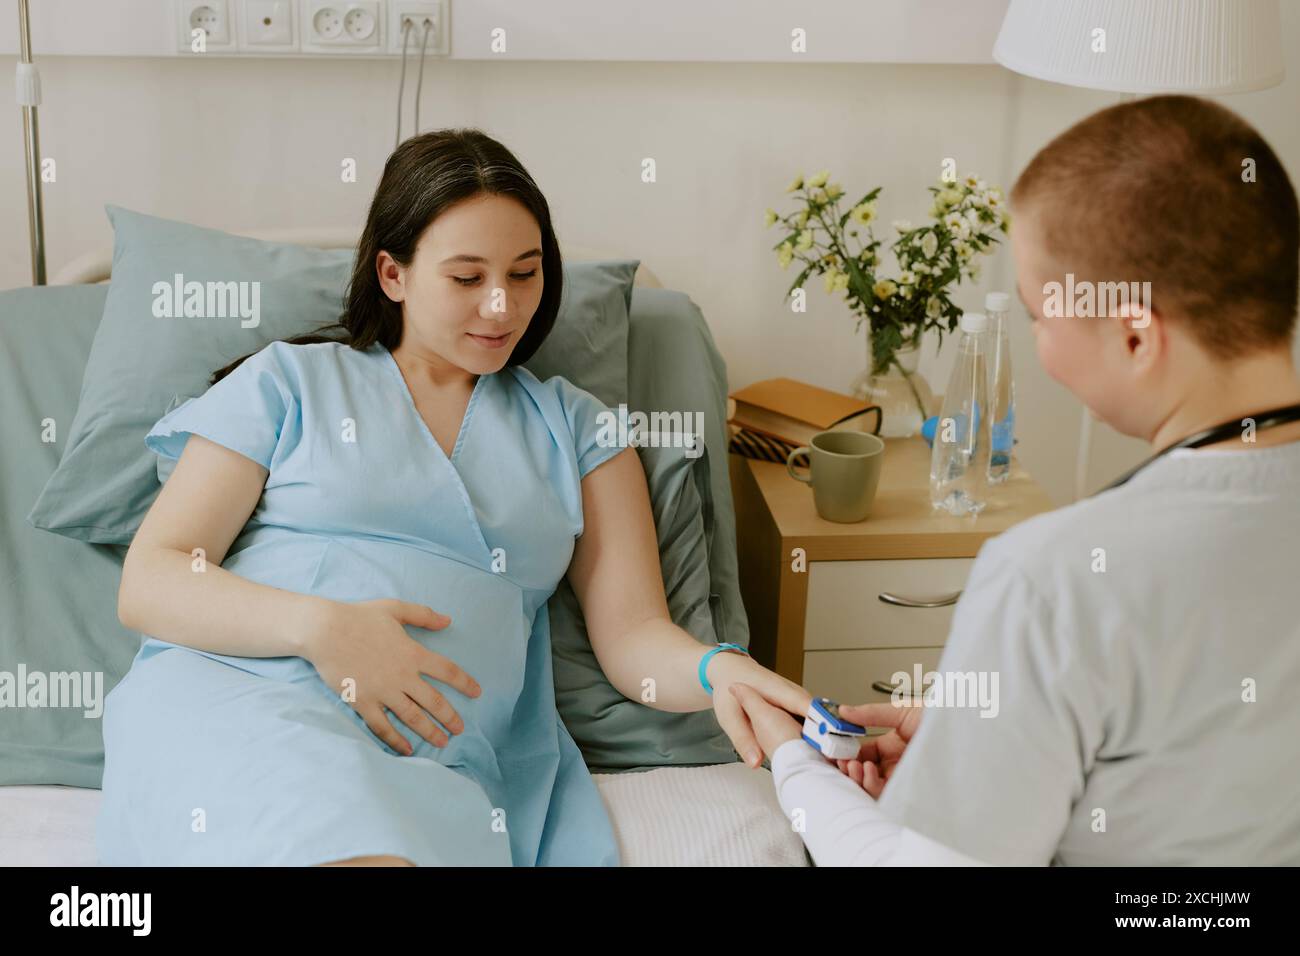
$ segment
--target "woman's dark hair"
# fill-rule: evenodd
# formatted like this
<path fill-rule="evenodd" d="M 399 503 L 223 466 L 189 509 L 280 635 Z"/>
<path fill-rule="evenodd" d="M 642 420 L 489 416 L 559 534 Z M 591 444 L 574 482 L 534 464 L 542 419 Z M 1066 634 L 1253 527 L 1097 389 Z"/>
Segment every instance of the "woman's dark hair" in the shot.
<path fill-rule="evenodd" d="M 340 319 L 308 333 L 283 340 L 291 344 L 338 342 L 362 351 L 378 341 L 391 350 L 399 345 L 403 329 L 401 304 L 388 298 L 379 282 L 376 263 L 379 251 L 387 251 L 402 267 L 411 264 L 420 235 L 440 214 L 459 202 L 485 194 L 515 198 L 533 214 L 541 233 L 543 287 L 542 298 L 525 332 L 511 353 L 506 365 L 519 365 L 530 359 L 554 326 L 563 289 L 562 262 L 546 199 L 524 166 L 506 147 L 476 128 L 430 131 L 407 139 L 389 156 L 368 213 L 346 295 L 346 305 Z M 246 355 L 213 373 L 209 384 L 215 384 L 250 356 Z"/>

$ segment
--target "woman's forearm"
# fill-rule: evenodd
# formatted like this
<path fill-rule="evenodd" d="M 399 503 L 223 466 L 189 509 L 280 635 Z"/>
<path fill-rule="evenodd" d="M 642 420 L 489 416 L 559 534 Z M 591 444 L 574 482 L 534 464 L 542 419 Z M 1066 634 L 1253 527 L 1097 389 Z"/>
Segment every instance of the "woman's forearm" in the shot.
<path fill-rule="evenodd" d="M 125 627 L 162 640 L 218 654 L 250 657 L 303 656 L 326 599 L 300 594 L 251 581 L 208 561 L 197 566 L 191 554 L 173 549 L 154 548 L 129 552 L 124 564 L 119 599 L 119 618 Z"/>
<path fill-rule="evenodd" d="M 709 649 L 680 627 L 665 619 L 651 619 L 624 635 L 612 660 L 598 659 L 609 681 L 625 696 L 655 709 L 673 712 L 687 712 L 709 709 L 713 699 L 700 682 L 698 674 L 699 662 Z M 746 656 L 725 650 L 712 656 L 707 665 L 706 677 L 715 689 L 723 689 L 731 680 L 744 679 L 744 674 L 763 669 Z"/>

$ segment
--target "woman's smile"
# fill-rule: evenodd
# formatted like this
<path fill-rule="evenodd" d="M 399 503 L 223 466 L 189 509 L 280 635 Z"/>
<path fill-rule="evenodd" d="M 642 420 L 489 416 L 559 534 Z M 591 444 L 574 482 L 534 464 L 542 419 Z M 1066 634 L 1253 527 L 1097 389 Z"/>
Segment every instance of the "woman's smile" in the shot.
<path fill-rule="evenodd" d="M 494 336 L 481 335 L 473 333 L 465 333 L 474 341 L 485 348 L 492 349 L 498 349 L 507 345 L 514 333 L 504 333 L 500 335 Z"/>

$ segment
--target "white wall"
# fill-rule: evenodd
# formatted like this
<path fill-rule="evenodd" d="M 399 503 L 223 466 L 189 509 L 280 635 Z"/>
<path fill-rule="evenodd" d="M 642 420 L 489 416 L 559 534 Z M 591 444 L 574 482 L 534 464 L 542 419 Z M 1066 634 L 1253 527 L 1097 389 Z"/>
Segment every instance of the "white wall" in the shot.
<path fill-rule="evenodd" d="M 815 5 L 795 5 L 783 0 L 669 0 L 641 3 L 626 0 L 442 0 L 448 8 L 447 47 L 451 59 L 532 60 L 987 63 L 1008 0 L 818 0 Z M 240 0 L 30 0 L 31 34 L 39 55 L 190 56 L 188 12 L 197 1 L 226 11 L 230 35 L 225 43 L 212 42 L 205 55 L 261 55 L 244 24 L 257 15 Z M 400 30 L 391 29 L 400 0 L 369 0 L 377 4 L 379 29 L 387 49 L 400 52 Z M 294 0 L 289 5 L 300 39 L 310 38 L 311 11 L 325 5 L 324 0 Z M 18 54 L 18 16 L 6 9 L 0 19 L 0 54 Z M 790 49 L 793 29 L 803 30 L 804 49 Z M 299 51 L 288 56 L 320 55 Z"/>
<path fill-rule="evenodd" d="M 562 239 L 643 258 L 668 286 L 686 291 L 701 305 L 728 364 L 732 387 L 781 374 L 843 390 L 864 361 L 865 348 L 843 303 L 811 285 L 807 315 L 792 315 L 781 298 L 792 274 L 779 270 L 760 220 L 765 206 L 780 207 L 793 172 L 827 169 L 851 192 L 882 184 L 881 219 L 923 219 L 929 185 L 946 155 L 1004 187 L 1046 139 L 1115 97 L 1019 78 L 994 65 L 521 62 L 445 61 L 425 67 L 422 128 L 476 124 L 514 149 L 547 193 Z M 377 60 L 49 57 L 40 62 L 46 101 L 41 113 L 43 154 L 57 159 L 58 181 L 45 187 L 49 273 L 88 249 L 112 246 L 104 202 L 223 229 L 336 224 L 359 229 L 383 162 L 393 145 L 398 62 Z M 1079 405 L 1038 369 L 1024 316 L 1013 322 L 1022 459 L 1058 502 L 1070 500 Z M 1283 87 L 1223 100 L 1262 129 L 1300 184 L 1300 4 L 1282 4 L 1289 77 Z M 21 124 L 16 109 L 0 133 L 0 288 L 30 282 Z M 1100 427 L 1091 475 L 1094 486 L 1141 456 L 1141 447 Z M 1009 253 L 987 260 L 981 285 L 961 291 L 957 301 L 977 308 L 988 288 L 1014 289 Z M 938 390 L 945 385 L 951 350 L 936 360 L 928 346 L 922 367 Z M 340 183 L 342 158 L 358 159 L 359 183 Z M 657 161 L 658 183 L 640 182 L 640 161 L 649 155 Z M 414 69 L 409 74 L 405 134 L 409 134 Z M 0 57 L 0 73 L 12 75 L 14 57 Z"/>

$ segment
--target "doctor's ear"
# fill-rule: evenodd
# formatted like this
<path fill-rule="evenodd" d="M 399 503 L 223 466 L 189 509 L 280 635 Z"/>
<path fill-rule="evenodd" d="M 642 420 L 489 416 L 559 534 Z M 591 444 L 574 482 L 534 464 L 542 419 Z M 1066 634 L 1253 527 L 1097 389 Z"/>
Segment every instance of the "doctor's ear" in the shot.
<path fill-rule="evenodd" d="M 1135 357 L 1151 360 L 1161 356 L 1167 345 L 1166 335 L 1167 329 L 1164 318 L 1148 301 L 1128 301 L 1119 306 L 1115 319 L 1124 338 L 1127 351 Z"/>
<path fill-rule="evenodd" d="M 405 301 L 405 269 L 386 251 L 381 250 L 376 256 L 376 269 L 381 288 L 390 300 L 397 302 Z"/>

